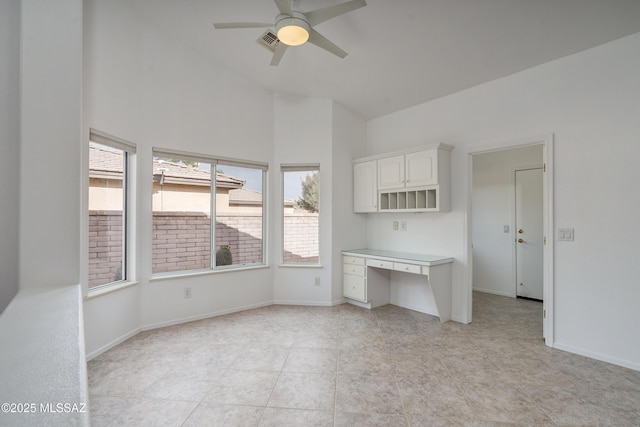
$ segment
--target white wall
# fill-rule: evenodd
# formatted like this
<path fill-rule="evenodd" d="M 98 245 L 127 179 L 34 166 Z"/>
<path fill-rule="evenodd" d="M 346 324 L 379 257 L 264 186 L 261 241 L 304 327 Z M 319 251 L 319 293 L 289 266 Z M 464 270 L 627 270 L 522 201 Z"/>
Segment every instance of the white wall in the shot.
<path fill-rule="evenodd" d="M 271 260 L 274 266 L 274 296 L 276 303 L 291 304 L 308 304 L 329 305 L 331 300 L 331 241 L 332 177 L 333 169 L 331 156 L 332 134 L 332 101 L 327 99 L 301 97 L 285 95 L 276 95 L 274 102 L 274 131 L 272 185 L 271 189 L 273 234 L 271 236 Z M 321 267 L 289 267 L 281 266 L 282 230 L 282 209 L 277 201 L 282 200 L 282 189 L 280 164 L 320 164 L 319 237 L 319 258 Z M 321 286 L 315 286 L 315 277 L 320 277 Z"/>
<path fill-rule="evenodd" d="M 353 214 L 352 201 L 352 159 L 363 154 L 365 147 L 365 121 L 332 100 L 285 95 L 276 95 L 274 106 L 274 153 L 273 172 L 278 175 L 272 180 L 273 208 L 272 262 L 276 265 L 274 272 L 275 303 L 293 304 L 330 305 L 343 302 L 341 250 L 364 246 L 365 240 L 365 217 Z M 282 199 L 282 187 L 279 169 L 281 164 L 315 164 L 320 163 L 320 267 L 301 267 L 281 266 L 282 230 L 282 209 L 276 201 Z M 315 277 L 320 277 L 320 286 L 315 286 Z"/>
<path fill-rule="evenodd" d="M 0 1 L 0 182 L 4 183 L 0 187 L 0 235 L 0 302 L 0 314 L 16 294 L 19 288 L 19 260 L 18 256 L 19 238 L 19 191 L 20 179 L 19 175 L 20 141 L 19 125 L 20 115 L 19 89 L 20 85 L 19 71 L 20 57 L 20 2 L 16 0 Z"/>
<path fill-rule="evenodd" d="M 331 301 L 335 303 L 344 300 L 342 281 L 342 251 L 366 247 L 366 214 L 353 214 L 353 172 L 352 159 L 365 156 L 366 148 L 366 123 L 359 117 L 339 104 L 333 103 L 333 127 L 332 162 L 333 166 L 332 183 L 332 197 L 331 226 L 332 232 L 331 255 L 332 270 L 331 277 L 332 290 Z"/>
<path fill-rule="evenodd" d="M 473 156 L 472 196 L 473 287 L 474 290 L 512 297 L 516 296 L 514 244 L 515 229 L 514 216 L 515 203 L 514 172 L 516 168 L 542 166 L 543 162 L 543 145 L 525 147 L 478 154 Z M 509 232 L 505 233 L 503 229 L 504 225 L 509 225 Z"/>
<path fill-rule="evenodd" d="M 464 311 L 464 286 L 471 283 L 465 251 L 466 204 L 469 193 L 468 153 L 514 140 L 553 133 L 555 137 L 555 225 L 575 228 L 575 243 L 555 242 L 555 346 L 560 348 L 640 370 L 640 345 L 634 325 L 640 324 L 640 289 L 637 285 L 640 274 L 636 244 L 640 237 L 636 219 L 640 206 L 640 192 L 637 187 L 640 177 L 637 161 L 640 157 L 640 33 L 632 36 L 446 97 L 370 121 L 368 125 L 368 152 L 374 154 L 433 142 L 445 142 L 453 145 L 453 209 L 451 213 L 408 216 L 410 233 L 391 232 L 392 215 L 369 215 L 368 242 L 371 247 L 428 252 L 454 256 L 453 283 L 453 316 L 459 318 Z"/>
<path fill-rule="evenodd" d="M 135 269 L 138 285 L 86 301 L 85 308 L 87 353 L 92 356 L 142 329 L 273 303 L 272 273 L 270 268 L 151 281 L 151 202 L 152 180 L 143 178 L 151 176 L 152 147 L 176 149 L 192 152 L 265 162 L 272 161 L 273 121 L 273 97 L 271 93 L 256 87 L 229 73 L 201 55 L 161 35 L 138 17 L 129 2 L 121 0 L 91 0 L 85 2 L 84 121 L 85 145 L 89 126 L 137 143 L 136 223 L 137 241 Z M 183 299 L 184 287 L 192 287 L 192 299 Z M 87 263 L 84 249 L 81 263 Z M 85 181 L 88 172 L 85 164 Z"/>
<path fill-rule="evenodd" d="M 79 284 L 80 212 L 80 159 L 82 64 L 82 0 L 67 0 L 56 2 L 35 0 L 21 2 L 21 40 L 20 189 L 20 288 Z"/>

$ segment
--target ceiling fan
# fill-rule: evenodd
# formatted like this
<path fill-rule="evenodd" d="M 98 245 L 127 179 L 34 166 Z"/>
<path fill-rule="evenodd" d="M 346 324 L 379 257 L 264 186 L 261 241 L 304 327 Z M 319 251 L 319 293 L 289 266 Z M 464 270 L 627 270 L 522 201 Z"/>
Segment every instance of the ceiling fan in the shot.
<path fill-rule="evenodd" d="M 307 12 L 303 12 L 293 8 L 290 0 L 273 0 L 280 12 L 275 18 L 275 25 L 278 41 L 271 62 L 272 67 L 278 65 L 287 48 L 291 46 L 297 46 L 309 42 L 336 55 L 342 59 L 348 54 L 315 30 L 314 26 L 330 19 L 362 7 L 366 6 L 366 0 L 353 0 Z M 233 23 L 214 23 L 214 28 L 219 29 L 258 28 L 273 27 L 274 23 L 250 22 L 237 22 Z"/>

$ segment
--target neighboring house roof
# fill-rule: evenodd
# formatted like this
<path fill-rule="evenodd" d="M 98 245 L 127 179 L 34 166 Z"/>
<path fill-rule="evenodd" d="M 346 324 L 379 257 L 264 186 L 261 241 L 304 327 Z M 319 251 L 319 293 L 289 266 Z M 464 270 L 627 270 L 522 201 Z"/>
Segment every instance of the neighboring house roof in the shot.
<path fill-rule="evenodd" d="M 241 188 L 239 189 L 233 189 L 229 191 L 229 204 L 246 205 L 262 205 L 262 193 L 257 191 Z M 284 206 L 289 207 L 294 207 L 297 203 L 293 200 L 289 199 L 284 199 Z"/>
<path fill-rule="evenodd" d="M 90 143 L 90 158 L 90 177 L 97 178 L 121 178 L 123 167 L 123 159 L 121 151 L 104 146 L 95 145 L 94 143 Z"/>
<path fill-rule="evenodd" d="M 153 158 L 153 177 L 154 181 L 159 182 L 164 174 L 163 183 L 210 186 L 210 171 L 199 169 L 195 167 L 160 159 Z M 102 178 L 121 179 L 123 164 L 123 160 L 121 151 L 100 145 L 90 143 L 90 159 L 89 172 L 91 178 Z M 216 175 L 216 186 L 224 188 L 242 188 L 244 181 L 240 179 L 218 172 Z"/>

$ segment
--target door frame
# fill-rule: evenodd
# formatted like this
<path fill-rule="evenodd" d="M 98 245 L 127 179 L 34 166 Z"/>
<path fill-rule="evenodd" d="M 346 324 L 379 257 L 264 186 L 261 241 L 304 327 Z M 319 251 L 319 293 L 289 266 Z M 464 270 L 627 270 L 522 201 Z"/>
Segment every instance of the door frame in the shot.
<path fill-rule="evenodd" d="M 463 278 L 462 297 L 465 303 L 464 318 L 465 323 L 472 322 L 473 282 L 472 221 L 472 203 L 473 159 L 474 155 L 534 145 L 543 145 L 543 230 L 545 241 L 543 245 L 543 334 L 546 346 L 554 347 L 555 327 L 554 316 L 555 312 L 554 303 L 554 244 L 555 240 L 554 227 L 554 134 L 547 134 L 540 136 L 500 142 L 478 147 L 471 147 L 465 151 L 467 163 L 465 186 L 466 199 L 465 244 L 466 260 L 468 267 Z"/>
<path fill-rule="evenodd" d="M 512 189 L 510 198 L 511 220 L 514 227 L 514 238 L 511 243 L 512 251 L 512 264 L 514 297 L 518 298 L 518 279 L 517 281 L 518 273 L 517 264 L 518 246 L 516 242 L 517 238 L 517 211 L 516 206 L 517 198 L 516 193 L 517 189 L 516 184 L 516 174 L 518 171 L 522 171 L 542 169 L 543 171 L 542 176 L 544 180 L 544 160 L 543 163 L 539 163 L 534 165 L 528 165 L 515 167 L 511 168 L 511 185 Z M 544 258 L 543 260 L 543 271 L 544 269 Z M 541 198 L 544 199 L 544 193 Z M 544 296 L 544 289 L 543 291 L 543 298 Z"/>

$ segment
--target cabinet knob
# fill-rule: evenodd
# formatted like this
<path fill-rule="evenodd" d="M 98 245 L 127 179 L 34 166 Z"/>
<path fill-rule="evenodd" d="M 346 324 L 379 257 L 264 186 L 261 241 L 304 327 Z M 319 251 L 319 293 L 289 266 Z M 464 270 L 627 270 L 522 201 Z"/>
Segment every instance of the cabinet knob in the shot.
<path fill-rule="evenodd" d="M 517 243 L 524 243 L 524 240 L 521 238 L 520 237 L 517 241 L 519 242 Z"/>

